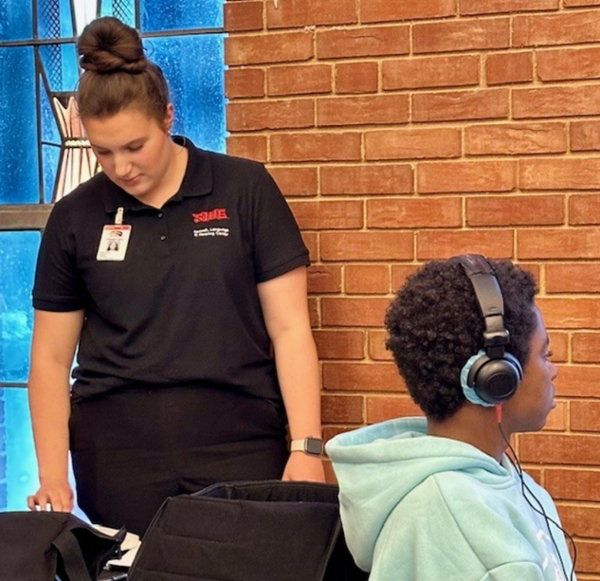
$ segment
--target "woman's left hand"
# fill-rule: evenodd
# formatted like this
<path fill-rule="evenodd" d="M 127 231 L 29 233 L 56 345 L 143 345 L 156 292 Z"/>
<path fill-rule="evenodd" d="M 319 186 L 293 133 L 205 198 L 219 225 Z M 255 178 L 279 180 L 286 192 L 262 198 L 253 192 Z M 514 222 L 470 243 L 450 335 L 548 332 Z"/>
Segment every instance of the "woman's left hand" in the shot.
<path fill-rule="evenodd" d="M 325 482 L 325 477 L 323 463 L 320 457 L 316 456 L 311 456 L 303 452 L 291 452 L 282 477 L 282 481 L 298 481 Z"/>

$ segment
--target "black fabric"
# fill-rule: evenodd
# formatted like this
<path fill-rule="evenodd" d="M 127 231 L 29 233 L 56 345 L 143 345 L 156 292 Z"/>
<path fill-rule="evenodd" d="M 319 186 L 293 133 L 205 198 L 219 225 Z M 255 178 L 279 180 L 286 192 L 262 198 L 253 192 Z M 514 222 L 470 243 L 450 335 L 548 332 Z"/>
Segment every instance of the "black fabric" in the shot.
<path fill-rule="evenodd" d="M 175 497 L 166 501 L 153 520 L 128 577 L 129 581 L 366 581 L 368 575 L 357 568 L 345 544 L 340 522 L 337 487 L 323 484 L 264 481 L 265 482 L 216 484 L 193 495 Z"/>
<path fill-rule="evenodd" d="M 145 389 L 123 390 L 73 404 L 69 423 L 70 443 L 79 505 L 93 522 L 99 522 L 115 528 L 125 527 L 128 531 L 143 535 L 153 516 L 167 497 L 197 491 L 213 483 L 231 480 L 260 480 L 281 478 L 288 456 L 284 413 L 270 401 L 223 387 L 182 388 L 149 386 Z"/>
<path fill-rule="evenodd" d="M 185 385 L 196 382 L 227 385 L 264 398 L 281 399 L 270 342 L 256 286 L 309 263 L 307 250 L 293 216 L 276 183 L 260 163 L 196 149 L 188 140 L 189 163 L 180 189 L 161 209 L 151 208 L 123 191 L 101 173 L 55 204 L 48 221 L 39 252 L 33 296 L 34 309 L 58 312 L 86 310 L 74 374 L 73 397 L 85 398 L 139 384 Z M 124 261 L 98 261 L 96 257 L 103 227 L 114 223 L 118 207 L 124 208 L 123 223 L 132 229 Z"/>
<path fill-rule="evenodd" d="M 95 581 L 106 562 L 117 554 L 126 531 L 122 530 L 113 537 L 100 533 L 70 513 L 58 512 L 9 512 L 0 514 L 0 578 L 9 581 L 56 581 Z"/>

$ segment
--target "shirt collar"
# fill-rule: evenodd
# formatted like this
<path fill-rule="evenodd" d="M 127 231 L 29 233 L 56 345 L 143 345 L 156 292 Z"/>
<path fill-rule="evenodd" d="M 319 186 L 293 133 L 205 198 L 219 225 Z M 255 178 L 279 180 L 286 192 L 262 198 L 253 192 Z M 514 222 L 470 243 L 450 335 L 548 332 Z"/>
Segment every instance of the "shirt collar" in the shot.
<path fill-rule="evenodd" d="M 173 136 L 175 142 L 187 148 L 188 152 L 188 161 L 185 173 L 179 191 L 167 201 L 165 205 L 174 202 L 180 202 L 183 198 L 200 197 L 212 193 L 213 183 L 212 169 L 208 153 L 198 148 L 188 138 L 181 136 Z M 120 206 L 125 210 L 134 211 L 146 210 L 150 207 L 127 193 L 104 175 L 102 194 L 106 213 L 115 213 Z"/>

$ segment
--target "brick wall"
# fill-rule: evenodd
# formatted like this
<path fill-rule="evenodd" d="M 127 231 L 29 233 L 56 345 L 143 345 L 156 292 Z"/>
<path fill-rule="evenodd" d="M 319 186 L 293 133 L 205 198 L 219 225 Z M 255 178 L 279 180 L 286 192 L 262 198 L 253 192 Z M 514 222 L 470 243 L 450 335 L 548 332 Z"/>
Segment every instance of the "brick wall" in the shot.
<path fill-rule="evenodd" d="M 517 261 L 535 273 L 560 375 L 558 381 L 559 403 L 543 433 L 519 437 L 518 446 L 522 461 L 558 500 L 564 524 L 578 538 L 580 579 L 600 579 L 600 274 L 600 99 L 600 0 L 228 0 L 225 9 L 228 38 L 226 42 L 229 152 L 265 161 L 290 202 L 311 251 L 310 305 L 322 366 L 325 436 L 348 428 L 416 412 L 383 344 L 382 317 L 394 290 L 422 261 L 469 251 Z"/>

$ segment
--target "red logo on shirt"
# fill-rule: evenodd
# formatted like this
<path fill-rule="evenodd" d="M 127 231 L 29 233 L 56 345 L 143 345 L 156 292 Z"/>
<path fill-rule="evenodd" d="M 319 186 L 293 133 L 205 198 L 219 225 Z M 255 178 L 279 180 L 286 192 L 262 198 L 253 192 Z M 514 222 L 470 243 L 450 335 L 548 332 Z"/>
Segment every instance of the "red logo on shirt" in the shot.
<path fill-rule="evenodd" d="M 194 222 L 195 223 L 203 223 L 210 222 L 216 220 L 222 220 L 229 219 L 227 212 L 225 208 L 216 208 L 209 211 L 205 211 L 191 214 Z"/>

